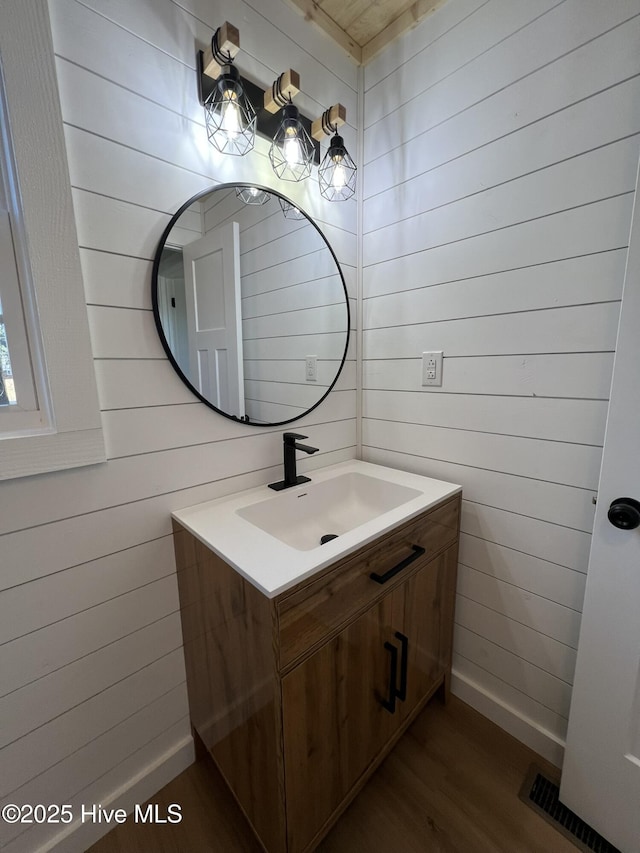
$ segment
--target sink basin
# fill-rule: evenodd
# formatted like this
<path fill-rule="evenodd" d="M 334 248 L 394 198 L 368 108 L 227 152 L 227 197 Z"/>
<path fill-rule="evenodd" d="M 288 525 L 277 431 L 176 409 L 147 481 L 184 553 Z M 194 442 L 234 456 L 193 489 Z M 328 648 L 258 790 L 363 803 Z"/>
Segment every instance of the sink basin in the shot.
<path fill-rule="evenodd" d="M 309 472 L 312 482 L 275 493 L 265 485 L 172 512 L 174 518 L 268 597 L 274 597 L 441 501 L 460 492 L 460 486 L 426 477 L 357 460 L 352 460 Z"/>
<path fill-rule="evenodd" d="M 339 536 L 374 519 L 383 514 L 420 496 L 421 492 L 416 489 L 396 484 L 360 473 L 350 472 L 316 484 L 312 483 L 303 488 L 295 488 L 275 499 L 261 501 L 242 509 L 237 510 L 237 514 L 255 526 L 293 548 L 306 551 L 320 546 L 322 537 Z"/>

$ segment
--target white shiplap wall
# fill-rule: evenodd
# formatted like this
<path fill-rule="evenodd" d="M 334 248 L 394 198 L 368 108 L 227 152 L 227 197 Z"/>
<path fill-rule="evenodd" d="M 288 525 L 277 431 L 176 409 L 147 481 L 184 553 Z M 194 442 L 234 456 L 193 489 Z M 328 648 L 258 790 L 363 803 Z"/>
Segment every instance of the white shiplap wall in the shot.
<path fill-rule="evenodd" d="M 109 459 L 104 465 L 6 482 L 0 485 L 0 731 L 0 802 L 71 803 L 77 811 L 80 803 L 130 806 L 145 799 L 191 761 L 191 747 L 170 519 L 171 510 L 278 478 L 281 465 L 281 429 L 255 429 L 223 419 L 193 399 L 168 364 L 154 329 L 150 296 L 151 259 L 170 216 L 189 196 L 218 181 L 249 180 L 274 185 L 263 142 L 245 159 L 218 157 L 207 143 L 196 88 L 195 51 L 209 40 L 213 29 L 227 19 L 240 28 L 242 48 L 238 63 L 242 71 L 267 86 L 286 65 L 300 71 L 303 91 L 299 107 L 313 117 L 337 100 L 347 105 L 350 123 L 345 132 L 355 146 L 357 69 L 280 0 L 56 0 L 49 5 L 101 408 Z M 355 456 L 355 347 L 338 384 L 325 403 L 297 425 L 322 451 L 301 467 L 313 468 Z M 329 205 L 321 201 L 316 185 L 290 189 L 295 201 L 317 219 L 352 279 L 356 261 L 356 204 Z M 32 853 L 68 830 L 63 826 L 34 826 L 28 830 L 1 823 L 0 846 L 7 853 Z M 66 851 L 83 850 L 108 828 L 86 823 L 58 846 Z"/>
<path fill-rule="evenodd" d="M 452 0 L 372 62 L 365 70 L 363 305 L 363 458 L 457 482 L 464 488 L 455 642 L 455 693 L 548 756 L 560 762 L 566 726 L 599 469 L 639 149 L 640 117 L 640 3 L 636 0 L 602 3 L 597 0 Z M 420 387 L 420 353 L 426 350 L 444 350 L 444 384 L 440 390 Z"/>

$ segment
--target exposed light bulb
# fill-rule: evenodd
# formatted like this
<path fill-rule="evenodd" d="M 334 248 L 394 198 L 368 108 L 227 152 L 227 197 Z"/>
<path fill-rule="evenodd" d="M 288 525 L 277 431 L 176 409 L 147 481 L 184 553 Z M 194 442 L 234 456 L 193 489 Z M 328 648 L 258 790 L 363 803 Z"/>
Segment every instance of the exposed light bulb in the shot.
<path fill-rule="evenodd" d="M 254 145 L 257 120 L 256 114 L 251 102 L 247 99 L 238 70 L 230 64 L 219 78 L 213 91 L 208 95 L 204 105 L 207 133 L 210 142 L 221 153 L 242 156 L 252 149 Z"/>
<path fill-rule="evenodd" d="M 347 183 L 347 176 L 346 171 L 342 163 L 342 157 L 337 157 L 332 161 L 336 164 L 333 173 L 331 183 L 332 187 L 336 189 L 343 189 Z"/>
<path fill-rule="evenodd" d="M 282 119 L 275 133 L 269 152 L 269 159 L 277 177 L 283 180 L 298 181 L 308 178 L 311 172 L 315 151 L 314 146 L 304 126 L 300 121 L 298 110 L 293 104 L 287 102 L 282 111 Z"/>
<path fill-rule="evenodd" d="M 283 155 L 288 164 L 292 165 L 296 165 L 302 162 L 302 153 L 297 133 L 294 128 L 287 128 L 286 133 L 286 137 L 283 143 Z"/>
<path fill-rule="evenodd" d="M 234 92 L 228 91 L 224 93 L 224 99 L 222 108 L 221 123 L 220 129 L 222 133 L 226 134 L 229 139 L 235 139 L 242 131 L 240 114 L 237 100 L 237 96 Z"/>

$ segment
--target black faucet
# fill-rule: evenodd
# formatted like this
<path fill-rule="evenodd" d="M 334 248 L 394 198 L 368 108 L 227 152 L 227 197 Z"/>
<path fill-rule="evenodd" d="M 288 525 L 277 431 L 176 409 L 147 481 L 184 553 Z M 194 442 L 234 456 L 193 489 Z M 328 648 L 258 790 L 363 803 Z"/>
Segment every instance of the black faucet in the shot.
<path fill-rule="evenodd" d="M 310 478 L 296 473 L 296 450 L 300 450 L 308 454 L 312 454 L 318 451 L 319 448 L 297 443 L 300 440 L 308 438 L 306 436 L 290 432 L 283 433 L 284 455 L 284 480 L 269 484 L 269 488 L 279 491 L 288 488 L 307 482 L 310 482 Z"/>

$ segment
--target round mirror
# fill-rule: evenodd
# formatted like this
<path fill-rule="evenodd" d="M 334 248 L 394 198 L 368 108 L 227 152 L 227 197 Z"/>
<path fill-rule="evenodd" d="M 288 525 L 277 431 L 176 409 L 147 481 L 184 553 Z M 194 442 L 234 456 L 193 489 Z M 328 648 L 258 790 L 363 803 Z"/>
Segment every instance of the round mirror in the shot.
<path fill-rule="evenodd" d="M 155 320 L 164 349 L 180 377 L 203 402 L 227 417 L 260 426 L 285 424 L 302 416 L 323 401 L 339 377 L 346 355 L 349 333 L 349 306 L 344 278 L 333 252 L 317 225 L 285 197 L 259 186 L 223 184 L 195 196 L 182 206 L 165 229 L 154 261 L 152 300 Z"/>

